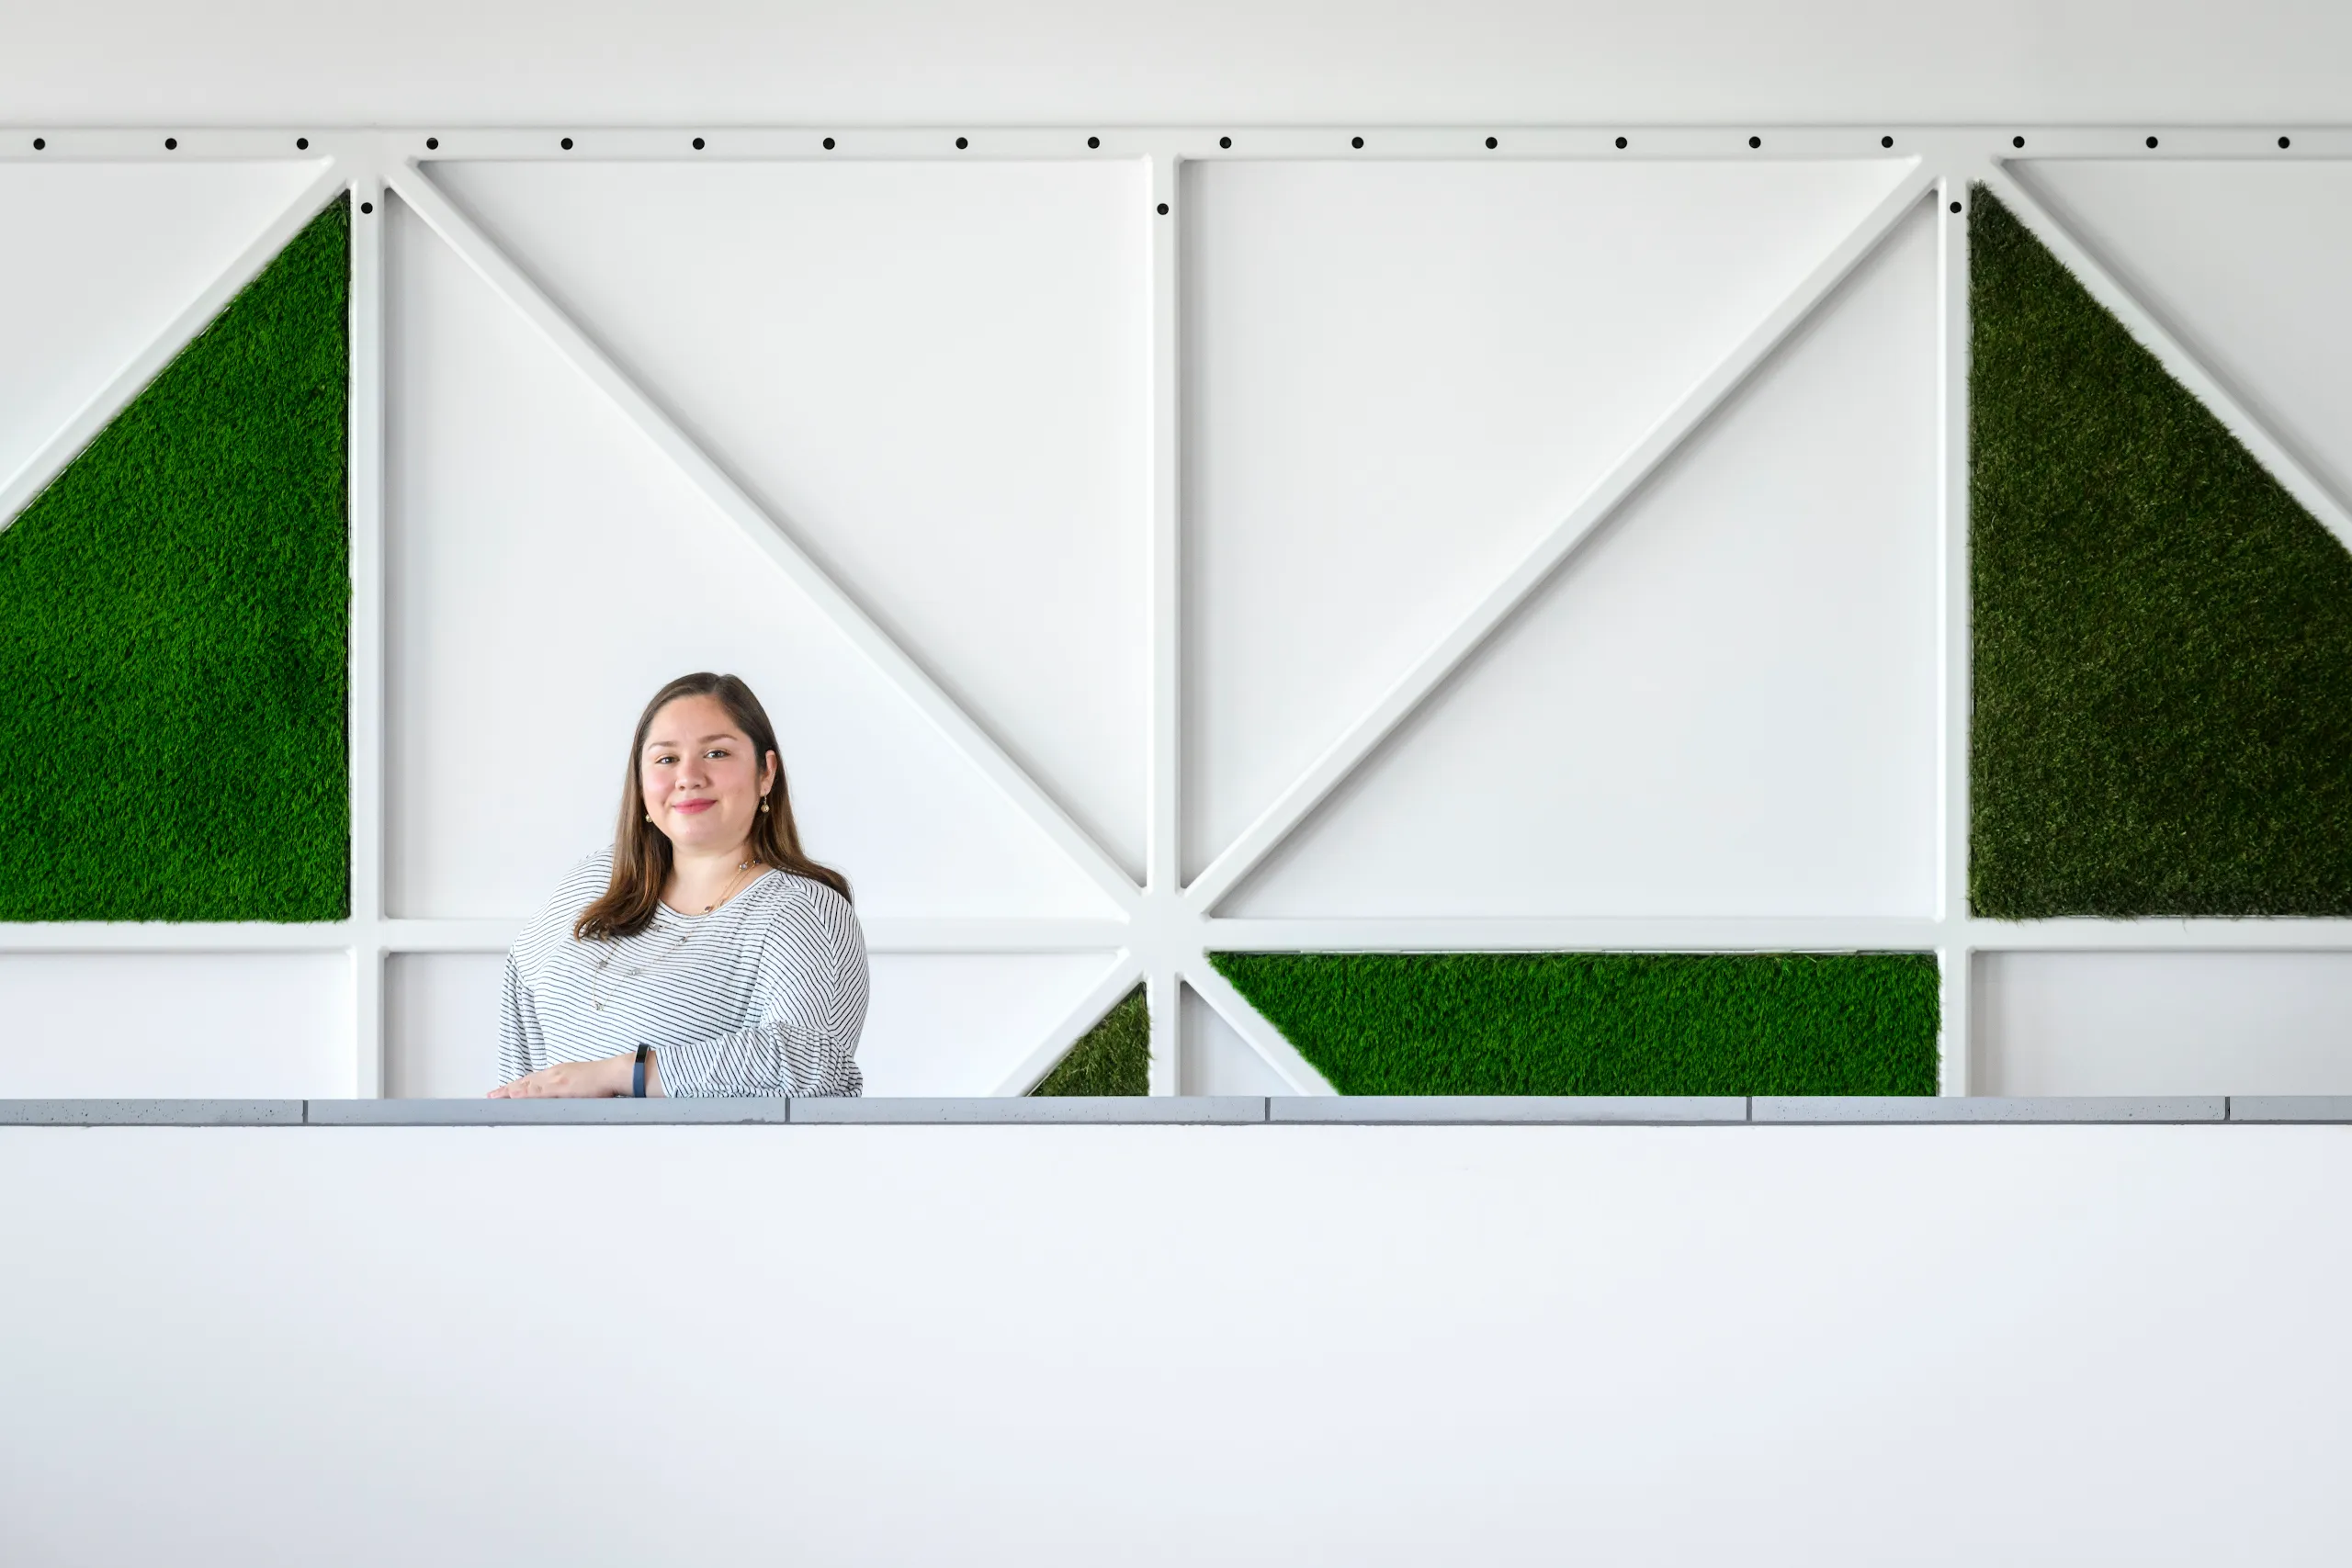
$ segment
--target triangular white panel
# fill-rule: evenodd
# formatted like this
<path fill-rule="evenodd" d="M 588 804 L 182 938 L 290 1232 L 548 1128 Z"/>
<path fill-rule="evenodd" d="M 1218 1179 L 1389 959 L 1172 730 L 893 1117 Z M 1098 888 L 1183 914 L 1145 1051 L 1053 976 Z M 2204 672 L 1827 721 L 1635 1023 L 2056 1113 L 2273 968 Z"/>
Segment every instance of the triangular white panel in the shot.
<path fill-rule="evenodd" d="M 1186 875 L 1196 874 L 1475 604 L 1855 228 L 1907 170 L 1895 163 L 1402 163 L 1218 164 L 1187 171 L 1187 683 Z"/>
<path fill-rule="evenodd" d="M 808 852 L 849 875 L 864 915 L 1099 915 L 1115 912 L 1106 897 L 820 614 L 792 582 L 403 205 L 388 201 L 391 296 L 389 397 L 391 889 L 396 913 L 424 917 L 514 916 L 537 909 L 571 861 L 612 839 L 639 708 L 663 681 L 694 669 L 732 670 L 750 681 L 778 728 L 791 792 Z"/>
<path fill-rule="evenodd" d="M 1103 980 L 1118 958 L 1110 953 L 1002 954 L 882 953 L 870 958 L 872 992 L 858 1055 L 867 1094 L 886 1096 L 988 1096 L 1034 1055 L 1051 1032 Z"/>
<path fill-rule="evenodd" d="M 2352 252 L 2352 163 L 2281 160 L 2275 162 L 2053 162 L 2016 164 L 2022 178 L 2056 210 L 2120 280 L 2340 497 L 2352 496 L 2352 321 L 2346 309 L 2346 256 Z"/>
<path fill-rule="evenodd" d="M 1935 897 L 1939 670 L 1937 276 L 1933 220 L 1925 210 L 1905 225 L 1659 476 L 1231 900 L 1232 913 L 1390 915 L 1928 915 Z"/>
<path fill-rule="evenodd" d="M 0 484 L 14 475 L 187 309 L 288 205 L 318 171 L 316 164 L 275 163 L 51 164 L 0 161 Z"/>
<path fill-rule="evenodd" d="M 1181 1092 L 1189 1095 L 1289 1096 L 1297 1092 L 1212 1006 L 1187 985 L 1181 987 L 1179 1029 Z"/>
<path fill-rule="evenodd" d="M 1137 164 L 445 164 L 433 175 L 726 466 L 1132 874 L 1141 875 L 1146 712 L 1148 187 Z"/>

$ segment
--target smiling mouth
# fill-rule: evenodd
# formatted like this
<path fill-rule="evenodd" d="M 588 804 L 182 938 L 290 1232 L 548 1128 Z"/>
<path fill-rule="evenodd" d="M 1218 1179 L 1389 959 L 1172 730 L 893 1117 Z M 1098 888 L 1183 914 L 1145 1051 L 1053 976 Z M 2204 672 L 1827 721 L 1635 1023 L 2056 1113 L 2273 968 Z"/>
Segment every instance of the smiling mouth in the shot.
<path fill-rule="evenodd" d="M 712 807 L 717 802 L 707 798 L 695 798 L 680 803 L 673 807 L 674 811 L 684 814 L 695 814 Z"/>

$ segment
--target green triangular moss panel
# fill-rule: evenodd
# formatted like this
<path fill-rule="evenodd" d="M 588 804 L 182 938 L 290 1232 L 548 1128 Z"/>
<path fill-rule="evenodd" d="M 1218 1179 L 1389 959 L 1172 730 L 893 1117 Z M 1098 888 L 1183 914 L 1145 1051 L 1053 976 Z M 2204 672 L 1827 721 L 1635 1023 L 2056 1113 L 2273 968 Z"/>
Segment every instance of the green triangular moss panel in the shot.
<path fill-rule="evenodd" d="M 0 920 L 331 920 L 348 909 L 346 400 L 347 202 L 337 202 L 309 225 L 0 536 L 0 748 L 9 759 L 0 788 Z"/>
<path fill-rule="evenodd" d="M 1111 1010 L 1073 1048 L 1031 1093 L 1035 1096 L 1142 1096 L 1149 1093 L 1149 1026 L 1145 990 L 1139 986 Z"/>
<path fill-rule="evenodd" d="M 1211 963 L 1343 1095 L 1931 1095 L 1937 1090 L 1939 999 L 1938 963 L 1928 954 L 1583 954 L 1574 953 L 1295 954 L 1212 953 Z"/>
<path fill-rule="evenodd" d="M 1982 186 L 1971 225 L 1973 665 L 1971 899 L 1977 913 L 1994 917 L 2352 915 L 2352 556 Z"/>

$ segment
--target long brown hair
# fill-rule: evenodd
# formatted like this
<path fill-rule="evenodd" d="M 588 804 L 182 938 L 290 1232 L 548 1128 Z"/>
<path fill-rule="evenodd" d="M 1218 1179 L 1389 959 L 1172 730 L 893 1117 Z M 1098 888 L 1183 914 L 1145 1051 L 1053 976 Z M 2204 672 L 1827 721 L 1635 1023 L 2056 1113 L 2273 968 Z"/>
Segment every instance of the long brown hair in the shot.
<path fill-rule="evenodd" d="M 774 728 L 759 701 L 745 682 L 734 675 L 699 671 L 673 679 L 654 694 L 642 712 L 628 751 L 615 840 L 613 866 L 607 891 L 583 909 L 573 928 L 574 939 L 612 939 L 636 934 L 650 923 L 673 862 L 670 839 L 650 821 L 644 809 L 639 764 L 650 724 L 662 707 L 682 697 L 698 695 L 716 697 L 756 752 L 756 765 L 763 769 L 769 755 L 778 756 L 777 774 L 764 812 L 755 812 L 748 840 L 759 862 L 820 882 L 848 899 L 851 888 L 843 874 L 808 860 L 800 845 Z"/>

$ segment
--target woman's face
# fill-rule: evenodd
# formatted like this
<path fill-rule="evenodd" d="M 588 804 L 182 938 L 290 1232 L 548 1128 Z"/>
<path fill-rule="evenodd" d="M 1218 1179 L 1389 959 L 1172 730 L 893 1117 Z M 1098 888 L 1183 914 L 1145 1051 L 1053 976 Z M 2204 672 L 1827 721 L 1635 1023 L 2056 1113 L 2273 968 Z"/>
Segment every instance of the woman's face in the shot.
<path fill-rule="evenodd" d="M 656 713 L 639 762 L 645 812 L 676 847 L 723 851 L 743 840 L 752 826 L 763 791 L 772 784 L 775 764 L 774 754 L 760 759 L 722 703 L 713 696 L 689 695 L 671 701 Z"/>

